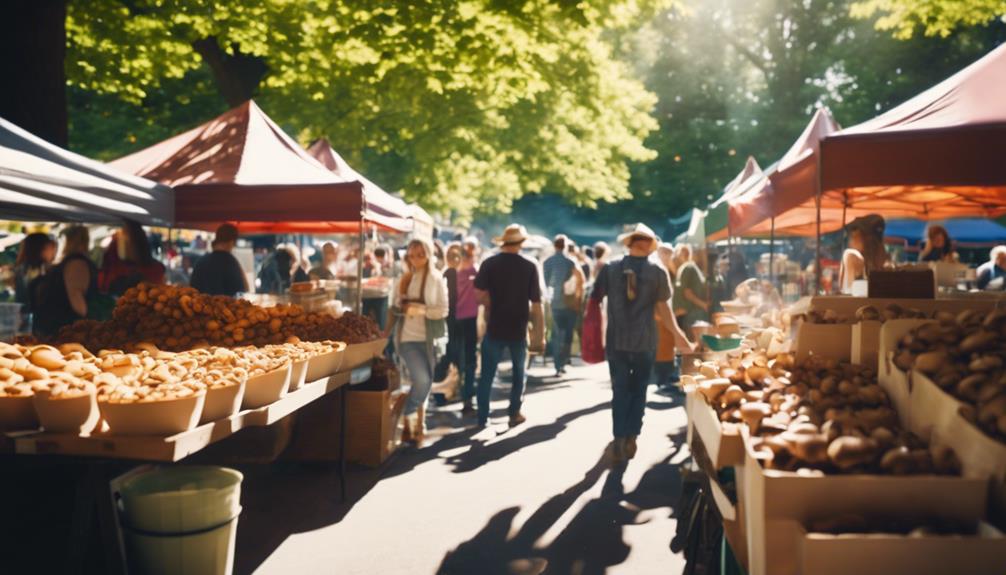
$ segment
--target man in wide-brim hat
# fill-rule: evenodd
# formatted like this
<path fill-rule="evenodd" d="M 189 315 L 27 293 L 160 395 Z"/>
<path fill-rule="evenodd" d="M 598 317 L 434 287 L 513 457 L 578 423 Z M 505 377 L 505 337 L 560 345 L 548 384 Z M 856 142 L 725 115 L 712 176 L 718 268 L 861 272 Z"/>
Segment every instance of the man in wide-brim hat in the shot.
<path fill-rule="evenodd" d="M 637 449 L 636 441 L 641 429 L 645 408 L 647 387 L 653 370 L 657 345 L 657 331 L 655 317 L 673 334 L 678 348 L 688 352 L 694 351 L 694 346 L 677 324 L 669 304 L 672 290 L 667 272 L 648 258 L 659 246 L 659 237 L 647 226 L 639 222 L 617 238 L 629 250 L 627 255 L 606 265 L 597 278 L 591 298 L 599 301 L 607 297 L 608 321 L 606 339 L 606 351 L 612 385 L 612 415 L 614 440 L 611 447 L 612 459 L 617 463 L 633 458 Z"/>
<path fill-rule="evenodd" d="M 488 425 L 491 390 L 504 349 L 509 349 L 513 364 L 508 425 L 512 427 L 524 422 L 525 418 L 521 411 L 526 377 L 528 322 L 532 322 L 532 344 L 539 349 L 544 348 L 544 329 L 541 287 L 537 265 L 519 252 L 528 235 L 523 225 L 511 224 L 493 241 L 500 246 L 500 252 L 484 261 L 480 267 L 474 284 L 488 313 L 488 324 L 481 350 L 482 365 L 477 390 L 477 415 L 480 428 Z"/>

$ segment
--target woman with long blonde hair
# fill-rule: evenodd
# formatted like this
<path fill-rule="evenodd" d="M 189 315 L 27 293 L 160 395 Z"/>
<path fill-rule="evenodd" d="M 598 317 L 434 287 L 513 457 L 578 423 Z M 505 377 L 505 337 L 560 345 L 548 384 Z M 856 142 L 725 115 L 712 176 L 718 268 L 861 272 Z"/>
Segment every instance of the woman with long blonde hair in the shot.
<path fill-rule="evenodd" d="M 406 256 L 407 270 L 401 278 L 396 292 L 393 312 L 396 320 L 394 327 L 398 354 L 408 374 L 411 386 L 405 408 L 405 421 L 404 440 L 420 443 L 425 433 L 425 408 L 433 381 L 433 374 L 437 354 L 441 352 L 447 336 L 445 320 L 449 311 L 449 302 L 446 282 L 432 259 L 434 253 L 433 246 L 426 240 L 414 239 L 408 244 Z"/>

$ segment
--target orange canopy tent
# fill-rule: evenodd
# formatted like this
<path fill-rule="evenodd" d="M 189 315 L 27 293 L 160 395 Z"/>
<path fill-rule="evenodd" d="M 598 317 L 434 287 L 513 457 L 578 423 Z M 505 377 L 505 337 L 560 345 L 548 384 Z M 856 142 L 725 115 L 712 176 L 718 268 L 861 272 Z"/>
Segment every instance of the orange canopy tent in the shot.
<path fill-rule="evenodd" d="M 412 229 L 406 213 L 393 213 L 394 208 L 376 201 L 372 207 L 363 182 L 358 174 L 344 176 L 330 171 L 307 153 L 251 100 L 204 124 L 114 162 L 112 166 L 171 186 L 175 191 L 175 226 L 208 228 L 220 222 L 233 222 L 243 233 L 322 233 L 359 232 L 366 221 L 403 232 Z"/>

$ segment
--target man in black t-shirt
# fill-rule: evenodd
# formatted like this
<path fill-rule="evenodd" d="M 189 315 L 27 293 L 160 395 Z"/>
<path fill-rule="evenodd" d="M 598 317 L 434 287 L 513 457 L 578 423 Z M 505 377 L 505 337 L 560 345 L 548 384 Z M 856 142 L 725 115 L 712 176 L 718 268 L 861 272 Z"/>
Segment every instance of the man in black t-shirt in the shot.
<path fill-rule="evenodd" d="M 539 275 L 537 265 L 520 254 L 521 245 L 527 238 L 527 232 L 522 225 L 511 224 L 495 242 L 501 245 L 501 252 L 487 259 L 480 267 L 474 284 L 488 313 L 488 328 L 481 347 L 482 367 L 477 389 L 478 421 L 480 427 L 487 426 L 489 417 L 491 389 L 503 351 L 509 349 L 513 365 L 513 381 L 510 396 L 509 425 L 513 427 L 526 421 L 521 411 L 526 376 L 527 344 L 529 315 L 533 325 L 532 342 L 536 349 L 544 349 L 544 326 Z"/>
<path fill-rule="evenodd" d="M 236 227 L 230 224 L 222 224 L 216 231 L 211 253 L 205 255 L 198 260 L 194 267 L 190 282 L 190 286 L 203 293 L 211 295 L 225 295 L 233 297 L 238 293 L 249 291 L 245 275 L 239 263 L 232 253 L 238 238 L 238 231 Z"/>

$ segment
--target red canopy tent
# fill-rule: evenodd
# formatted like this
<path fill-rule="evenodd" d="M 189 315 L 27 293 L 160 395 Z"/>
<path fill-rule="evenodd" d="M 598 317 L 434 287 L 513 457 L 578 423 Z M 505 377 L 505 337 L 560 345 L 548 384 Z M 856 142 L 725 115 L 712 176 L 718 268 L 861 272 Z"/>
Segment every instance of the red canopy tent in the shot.
<path fill-rule="evenodd" d="M 394 214 L 395 206 L 376 200 L 373 206 L 359 174 L 341 175 L 330 171 L 307 153 L 251 100 L 204 124 L 111 163 L 114 167 L 172 186 L 175 191 L 175 225 L 181 227 L 208 227 L 224 221 L 234 222 L 244 233 L 331 233 L 360 231 L 366 222 L 401 231 L 412 229 L 407 210 Z"/>
<path fill-rule="evenodd" d="M 927 220 L 969 216 L 994 217 L 1006 213 L 1006 169 L 1002 166 L 1006 146 L 1006 44 L 946 80 L 878 117 L 828 137 L 822 144 L 820 188 L 825 198 L 841 197 L 847 203 L 866 210 L 884 213 L 886 208 L 896 206 L 913 211 L 915 217 Z"/>
<path fill-rule="evenodd" d="M 368 220 L 398 231 L 408 231 L 412 229 L 412 224 L 409 220 L 413 212 L 412 208 L 402 200 L 390 194 L 354 170 L 332 147 L 327 139 L 321 138 L 314 141 L 307 149 L 307 153 L 329 170 L 345 180 L 358 181 L 362 184 L 366 202 L 367 216 Z"/>

